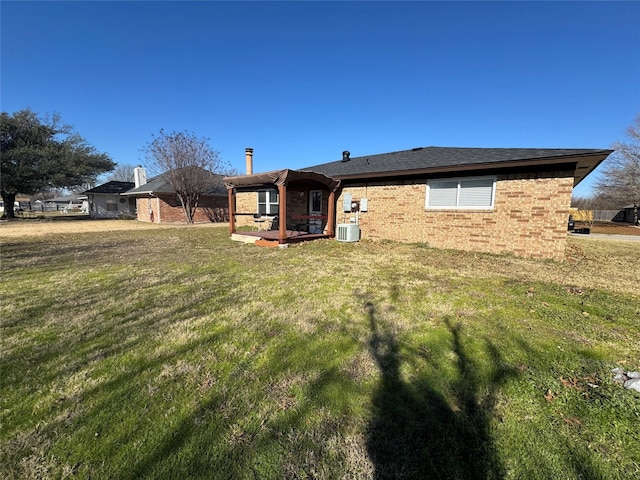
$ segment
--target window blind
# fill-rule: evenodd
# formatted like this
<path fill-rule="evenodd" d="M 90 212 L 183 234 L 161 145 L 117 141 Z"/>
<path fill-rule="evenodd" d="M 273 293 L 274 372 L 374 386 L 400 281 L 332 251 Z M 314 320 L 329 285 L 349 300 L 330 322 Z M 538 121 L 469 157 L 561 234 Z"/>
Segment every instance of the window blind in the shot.
<path fill-rule="evenodd" d="M 459 179 L 432 180 L 427 182 L 427 193 L 426 208 L 493 208 L 493 202 L 495 183 L 495 178 L 491 177 L 485 177 L 481 178 Z"/>

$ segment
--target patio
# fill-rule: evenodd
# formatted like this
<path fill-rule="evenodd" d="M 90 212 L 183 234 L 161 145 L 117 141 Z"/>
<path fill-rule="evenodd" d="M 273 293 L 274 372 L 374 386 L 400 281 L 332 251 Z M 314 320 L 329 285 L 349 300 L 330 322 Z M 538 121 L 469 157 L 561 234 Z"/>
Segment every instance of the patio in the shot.
<path fill-rule="evenodd" d="M 265 230 L 261 231 L 236 231 L 231 236 L 231 240 L 240 241 L 247 243 L 253 243 L 259 246 L 277 247 L 281 245 L 279 237 L 280 233 L 279 230 Z M 296 243 L 327 238 L 332 238 L 330 235 L 304 232 L 287 229 L 286 233 L 284 245 L 292 243 Z"/>
<path fill-rule="evenodd" d="M 335 220 L 336 216 L 335 193 L 340 185 L 339 181 L 316 172 L 285 169 L 257 174 L 228 177 L 224 178 L 228 193 L 231 239 L 263 246 L 281 246 L 291 243 L 326 238 L 333 238 L 335 233 Z M 252 217 L 253 222 L 263 215 L 276 217 L 285 221 L 278 221 L 270 228 L 260 231 L 237 231 L 237 217 L 243 218 L 239 225 L 247 225 L 247 217 Z M 243 203 L 245 211 L 237 211 L 236 194 L 257 194 L 266 189 L 273 190 L 278 203 L 263 204 L 257 199 L 247 203 Z M 311 208 L 311 193 L 316 193 L 317 205 Z M 253 210 L 257 205 L 259 211 Z M 249 207 L 254 211 L 246 211 Z"/>

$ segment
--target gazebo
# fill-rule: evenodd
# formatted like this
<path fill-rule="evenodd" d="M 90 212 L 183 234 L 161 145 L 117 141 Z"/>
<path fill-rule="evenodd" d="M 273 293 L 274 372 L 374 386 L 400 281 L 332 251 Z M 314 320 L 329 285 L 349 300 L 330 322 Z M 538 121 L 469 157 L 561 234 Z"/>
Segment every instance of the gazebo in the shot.
<path fill-rule="evenodd" d="M 224 179 L 228 194 L 230 232 L 232 236 L 236 234 L 237 216 L 250 216 L 252 223 L 255 218 L 260 218 L 263 214 L 254 206 L 259 206 L 259 192 L 273 192 L 277 202 L 277 213 L 265 211 L 273 215 L 273 228 L 255 232 L 242 232 L 243 235 L 259 237 L 259 245 L 272 246 L 284 245 L 288 243 L 319 238 L 329 238 L 335 236 L 335 222 L 336 216 L 335 193 L 340 185 L 340 181 L 316 172 L 282 169 L 263 173 L 226 177 Z M 237 202 L 237 195 L 245 195 L 250 201 Z M 271 203 L 270 208 L 276 209 L 275 201 Z"/>

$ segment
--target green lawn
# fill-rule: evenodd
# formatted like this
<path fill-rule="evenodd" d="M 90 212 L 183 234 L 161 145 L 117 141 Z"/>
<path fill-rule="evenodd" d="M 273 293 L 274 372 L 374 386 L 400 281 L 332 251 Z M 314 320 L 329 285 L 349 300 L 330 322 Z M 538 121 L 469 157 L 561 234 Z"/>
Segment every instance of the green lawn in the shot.
<path fill-rule="evenodd" d="M 2 238 L 2 277 L 0 281 L 0 478 L 180 479 L 185 478 L 298 479 L 397 478 L 620 479 L 640 476 L 640 394 L 614 384 L 611 369 L 640 370 L 640 305 L 637 243 L 570 239 L 566 263 L 430 249 L 425 246 L 365 242 L 349 244 L 323 240 L 275 250 L 230 242 L 226 228 L 212 227 L 137 229 L 134 221 L 130 230 Z"/>

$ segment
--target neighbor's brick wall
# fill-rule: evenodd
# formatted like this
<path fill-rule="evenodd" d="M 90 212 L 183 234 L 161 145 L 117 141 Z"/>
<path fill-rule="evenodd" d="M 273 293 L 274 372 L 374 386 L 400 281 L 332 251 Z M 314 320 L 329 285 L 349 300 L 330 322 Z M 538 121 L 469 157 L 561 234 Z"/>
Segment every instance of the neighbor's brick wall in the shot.
<path fill-rule="evenodd" d="M 355 215 L 341 213 L 343 193 L 351 193 L 354 200 L 368 198 L 368 211 L 360 214 L 359 219 L 363 239 L 379 240 L 384 239 L 408 242 L 422 242 L 434 247 L 496 253 L 509 252 L 522 256 L 558 259 L 563 259 L 567 232 L 567 224 L 573 181 L 573 171 L 551 172 L 550 173 L 499 175 L 497 180 L 494 210 L 425 210 L 426 180 L 411 180 L 389 185 L 378 184 L 356 187 L 345 185 L 337 202 L 337 223 L 347 222 Z"/>
<path fill-rule="evenodd" d="M 178 204 L 174 195 L 166 195 L 168 196 L 155 197 L 150 199 L 144 198 L 137 198 L 138 220 L 157 223 L 186 223 L 185 215 L 182 207 Z M 193 222 L 202 223 L 216 221 L 228 221 L 228 202 L 227 197 L 206 197 L 200 200 Z M 150 206 L 153 213 L 153 219 L 151 219 L 150 210 Z"/>
<path fill-rule="evenodd" d="M 159 219 L 158 217 L 159 207 L 159 198 L 136 198 L 137 219 L 138 221 L 151 222 L 158 223 Z M 151 217 L 150 211 L 153 211 L 153 220 Z"/>

